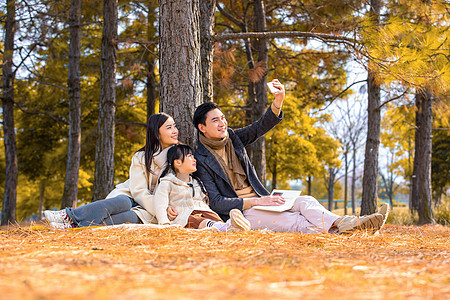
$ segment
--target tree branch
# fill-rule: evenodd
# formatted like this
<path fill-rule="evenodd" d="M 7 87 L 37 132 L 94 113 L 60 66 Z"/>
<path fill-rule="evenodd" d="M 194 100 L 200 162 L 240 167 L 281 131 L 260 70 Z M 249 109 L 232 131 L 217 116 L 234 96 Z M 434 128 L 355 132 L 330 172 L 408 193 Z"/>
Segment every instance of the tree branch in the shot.
<path fill-rule="evenodd" d="M 241 21 L 229 13 L 224 10 L 224 8 L 223 8 L 217 3 L 216 7 L 222 15 L 237 25 L 242 28 L 243 27 L 246 25 Z"/>
<path fill-rule="evenodd" d="M 313 38 L 318 39 L 324 41 L 328 41 L 342 43 L 350 43 L 352 44 L 359 43 L 358 40 L 342 36 L 318 33 L 307 32 L 291 31 L 279 31 L 275 32 L 258 32 L 236 33 L 227 33 L 214 36 L 216 41 L 230 40 L 239 39 L 245 39 L 249 38 L 254 39 L 259 39 L 282 38 Z"/>
<path fill-rule="evenodd" d="M 343 90 L 337 95 L 332 98 L 327 106 L 324 108 L 319 109 L 319 111 L 323 111 L 327 109 L 333 102 L 354 85 L 357 84 L 364 82 L 366 82 L 366 80 L 359 80 L 361 81 L 354 82 Z"/>
<path fill-rule="evenodd" d="M 378 110 L 382 108 L 382 107 L 388 103 L 398 99 L 402 97 L 406 94 L 407 94 L 408 90 L 407 88 L 402 94 L 396 97 L 390 99 L 381 104 L 377 109 Z"/>
<path fill-rule="evenodd" d="M 22 111 L 24 113 L 34 115 L 41 115 L 46 116 L 50 118 L 56 122 L 59 123 L 63 124 L 68 125 L 69 123 L 63 119 L 55 115 L 48 111 L 43 112 L 39 111 L 30 111 L 26 109 L 23 108 L 18 102 L 14 102 L 14 103 L 18 109 Z"/>

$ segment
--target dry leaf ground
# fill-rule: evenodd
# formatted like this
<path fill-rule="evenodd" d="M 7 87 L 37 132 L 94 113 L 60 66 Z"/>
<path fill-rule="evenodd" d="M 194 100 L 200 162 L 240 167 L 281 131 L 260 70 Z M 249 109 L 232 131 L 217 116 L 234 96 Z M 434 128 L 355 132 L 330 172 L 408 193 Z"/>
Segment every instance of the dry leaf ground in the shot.
<path fill-rule="evenodd" d="M 90 229 L 59 231 L 40 225 L 21 226 L 0 229 L 0 299 L 244 299 L 446 299 L 450 299 L 450 227 L 437 225 L 420 227 L 410 226 L 386 225 L 377 236 L 361 232 L 349 235 L 278 233 L 259 231 L 228 233 L 188 230 L 177 228 L 132 230 L 112 228 L 97 230 Z"/>

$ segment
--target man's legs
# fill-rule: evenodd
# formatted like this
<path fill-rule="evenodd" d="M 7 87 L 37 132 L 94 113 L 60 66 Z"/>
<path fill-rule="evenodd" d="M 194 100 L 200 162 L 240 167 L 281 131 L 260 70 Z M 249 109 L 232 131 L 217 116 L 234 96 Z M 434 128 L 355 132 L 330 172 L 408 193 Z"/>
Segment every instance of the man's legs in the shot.
<path fill-rule="evenodd" d="M 299 196 L 295 201 L 293 206 L 290 211 L 298 212 L 302 215 L 312 224 L 316 227 L 319 228 L 324 232 L 328 232 L 331 227 L 336 220 L 341 217 L 337 215 L 324 208 L 314 197 L 310 196 Z"/>
<path fill-rule="evenodd" d="M 298 212 L 292 210 L 283 212 L 276 212 L 266 211 L 254 209 L 244 210 L 244 215 L 246 219 L 250 221 L 251 227 L 252 230 L 263 229 L 268 229 L 277 232 L 291 232 L 314 233 L 322 233 L 327 232 L 322 229 L 322 226 L 318 227 L 310 222 L 302 215 Z"/>
<path fill-rule="evenodd" d="M 101 200 L 85 205 L 79 207 L 75 209 L 71 208 L 66 208 L 67 215 L 74 224 L 79 227 L 102 225 L 106 225 L 128 223 L 138 223 L 140 222 L 135 212 L 129 210 L 132 208 L 132 199 L 125 195 L 120 195 L 113 198 Z"/>

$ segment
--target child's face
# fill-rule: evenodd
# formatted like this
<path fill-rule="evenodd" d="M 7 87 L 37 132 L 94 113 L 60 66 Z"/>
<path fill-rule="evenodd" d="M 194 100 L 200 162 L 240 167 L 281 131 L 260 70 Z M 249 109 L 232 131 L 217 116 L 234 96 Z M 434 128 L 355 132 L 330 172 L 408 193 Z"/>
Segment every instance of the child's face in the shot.
<path fill-rule="evenodd" d="M 194 172 L 197 170 L 196 167 L 196 159 L 195 159 L 193 154 L 187 154 L 184 159 L 184 161 L 183 161 L 180 159 L 175 160 L 175 163 L 177 171 L 181 173 L 189 174 Z"/>

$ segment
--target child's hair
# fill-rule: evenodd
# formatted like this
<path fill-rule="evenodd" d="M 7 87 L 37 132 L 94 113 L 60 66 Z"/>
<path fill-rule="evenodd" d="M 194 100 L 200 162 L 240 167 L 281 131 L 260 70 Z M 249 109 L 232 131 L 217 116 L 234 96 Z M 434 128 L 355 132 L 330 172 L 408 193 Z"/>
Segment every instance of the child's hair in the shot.
<path fill-rule="evenodd" d="M 176 173 L 176 170 L 174 164 L 175 160 L 180 159 L 183 163 L 185 158 L 188 154 L 193 154 L 193 150 L 189 145 L 181 144 L 180 144 L 170 147 L 167 153 L 167 160 L 168 164 L 160 176 L 163 177 L 170 171 Z"/>
<path fill-rule="evenodd" d="M 180 159 L 183 163 L 186 156 L 194 153 L 193 149 L 188 145 L 182 144 L 178 144 L 171 147 L 170 148 L 167 153 L 167 161 L 168 163 L 166 167 L 163 171 L 160 177 L 161 178 L 168 174 L 170 170 L 171 171 L 176 174 L 176 170 L 174 164 L 175 160 Z M 192 178 L 196 180 L 199 184 L 203 193 L 206 195 L 206 199 L 204 199 L 206 203 L 210 202 L 207 196 L 207 192 L 202 182 L 198 177 L 191 174 Z"/>

